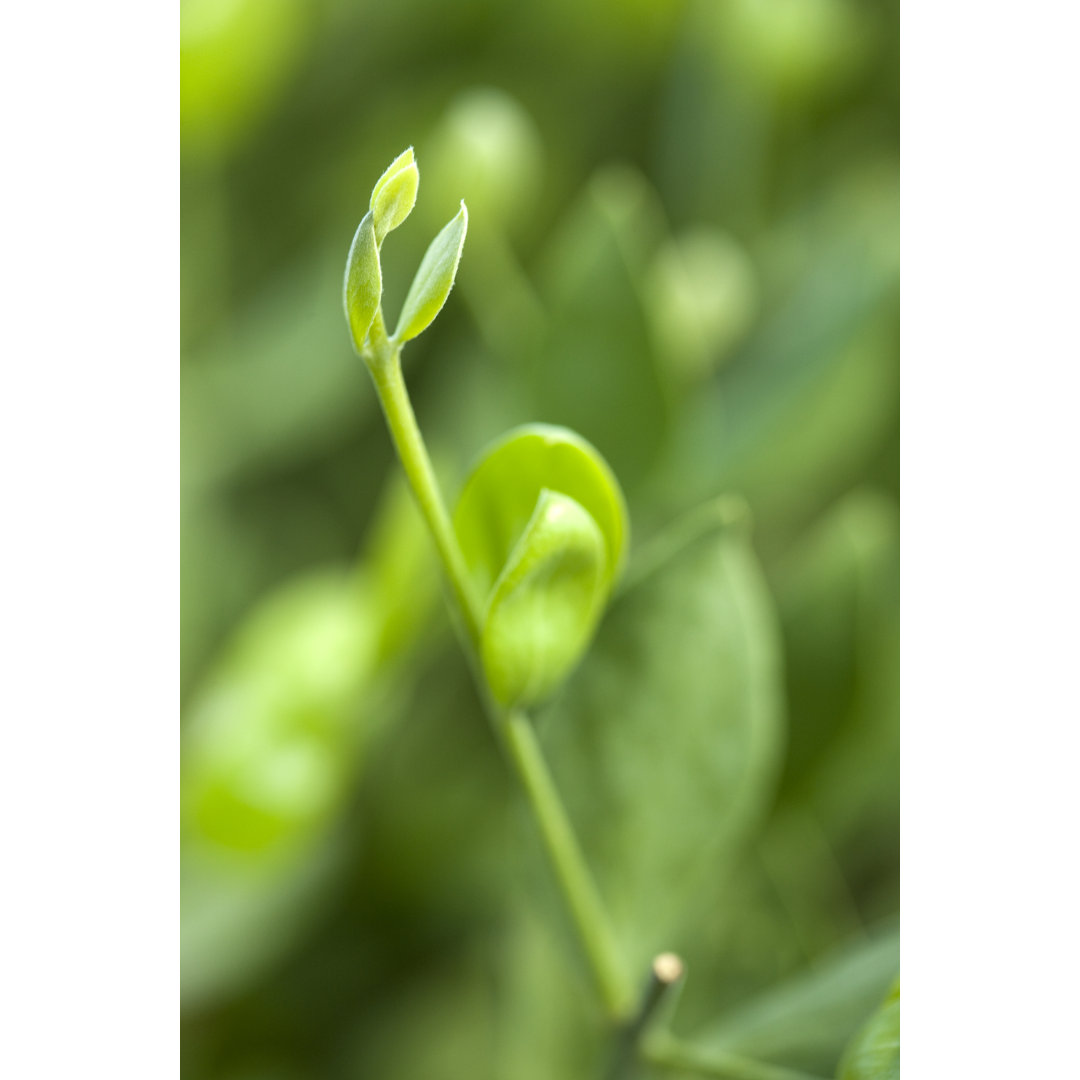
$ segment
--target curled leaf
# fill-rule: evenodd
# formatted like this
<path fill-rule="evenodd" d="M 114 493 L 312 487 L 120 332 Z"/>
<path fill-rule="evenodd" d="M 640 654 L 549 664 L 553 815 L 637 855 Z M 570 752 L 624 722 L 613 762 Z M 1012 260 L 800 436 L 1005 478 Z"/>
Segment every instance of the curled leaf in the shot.
<path fill-rule="evenodd" d="M 395 159 L 373 188 L 370 203 L 370 210 L 373 216 L 376 242 L 380 246 L 386 234 L 399 226 L 410 214 L 416 202 L 419 178 L 418 169 L 414 160 L 413 151 L 410 147 Z"/>
<path fill-rule="evenodd" d="M 343 290 L 343 300 L 345 312 L 355 350 L 360 353 L 381 301 L 382 283 L 378 246 L 375 233 L 373 214 L 369 211 L 362 220 L 353 239 L 347 259 Z"/>
<path fill-rule="evenodd" d="M 490 590 L 531 516 L 542 489 L 568 494 L 594 518 L 606 542 L 608 580 L 614 580 L 624 565 L 629 536 L 626 506 L 618 481 L 602 456 L 589 442 L 568 429 L 554 425 L 534 424 L 514 428 L 486 450 L 463 488 L 455 515 L 455 527 L 467 562 L 482 593 Z"/>
<path fill-rule="evenodd" d="M 594 519 L 571 497 L 545 490 L 540 493 L 533 516 L 511 554 L 491 594 L 483 631 L 481 654 L 487 680 L 496 698 L 505 704 L 537 701 L 554 690 L 582 655 L 592 634 L 605 597 L 603 586 L 606 558 L 605 541 Z"/>
<path fill-rule="evenodd" d="M 398 343 L 402 344 L 416 337 L 428 327 L 442 308 L 453 286 L 467 230 L 468 216 L 466 206 L 462 201 L 459 212 L 435 237 L 424 256 L 406 297 L 394 336 Z"/>
<path fill-rule="evenodd" d="M 565 678 L 586 650 L 625 558 L 628 530 L 625 505 L 619 485 L 602 457 L 588 442 L 564 428 L 531 424 L 508 433 L 485 453 L 462 492 L 454 518 L 456 534 L 478 592 L 486 598 L 481 654 L 490 688 L 502 704 L 531 704 L 550 694 Z"/>

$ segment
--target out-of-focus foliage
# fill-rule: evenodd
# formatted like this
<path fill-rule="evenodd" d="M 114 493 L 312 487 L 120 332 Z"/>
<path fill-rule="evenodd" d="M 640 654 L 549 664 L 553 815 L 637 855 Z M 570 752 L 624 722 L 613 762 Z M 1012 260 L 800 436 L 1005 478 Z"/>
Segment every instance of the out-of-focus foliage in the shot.
<path fill-rule="evenodd" d="M 900 998 L 899 979 L 897 979 L 881 1007 L 867 1023 L 852 1042 L 844 1056 L 839 1073 L 839 1080 L 900 1080 Z"/>
<path fill-rule="evenodd" d="M 429 541 L 397 475 L 381 414 L 341 313 L 342 268 L 358 223 L 370 209 L 373 244 L 397 225 L 378 264 L 386 311 L 409 315 L 404 374 L 452 501 L 484 447 L 516 424 L 566 425 L 594 445 L 624 491 L 633 538 L 623 574 L 600 572 L 612 600 L 570 681 L 535 714 L 537 729 L 635 978 L 658 949 L 678 948 L 689 971 L 671 1026 L 695 1053 L 746 1057 L 826 1075 L 887 1077 L 899 999 L 879 1008 L 898 971 L 898 37 L 896 0 L 554 0 L 550 3 L 314 0 L 181 0 L 182 364 L 182 993 L 185 1077 L 195 1080 L 598 1076 L 608 1060 L 604 1023 L 557 894 L 450 631 Z M 469 231 L 452 294 L 436 322 L 453 269 L 412 303 L 405 294 L 429 243 L 465 199 Z M 367 194 L 393 156 L 410 143 L 421 166 L 419 197 L 404 173 L 376 206 Z M 611 530 L 586 497 L 564 491 L 587 511 L 580 548 Z M 653 1063 L 641 1075 L 688 1075 Z M 499 484 L 529 483 L 515 466 Z"/>

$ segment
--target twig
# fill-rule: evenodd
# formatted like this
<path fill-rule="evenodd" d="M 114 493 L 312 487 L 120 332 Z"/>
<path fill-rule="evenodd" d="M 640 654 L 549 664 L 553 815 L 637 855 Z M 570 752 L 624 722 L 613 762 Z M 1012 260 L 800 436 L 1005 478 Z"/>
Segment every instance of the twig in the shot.
<path fill-rule="evenodd" d="M 674 953 L 666 952 L 657 956 L 652 963 L 648 982 L 637 1012 L 620 1030 L 608 1073 L 608 1080 L 624 1080 L 632 1075 L 643 1038 L 657 1014 L 658 1008 L 682 979 L 685 971 L 683 961 Z"/>

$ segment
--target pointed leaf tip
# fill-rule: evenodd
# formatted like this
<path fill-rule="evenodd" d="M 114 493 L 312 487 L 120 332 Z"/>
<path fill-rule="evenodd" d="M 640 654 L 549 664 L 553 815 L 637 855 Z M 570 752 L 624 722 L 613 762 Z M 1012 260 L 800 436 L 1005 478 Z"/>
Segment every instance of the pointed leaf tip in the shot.
<path fill-rule="evenodd" d="M 467 230 L 468 216 L 466 205 L 463 199 L 459 211 L 434 239 L 425 254 L 408 292 L 394 335 L 395 340 L 402 344 L 416 337 L 431 324 L 445 303 L 454 282 Z"/>
<path fill-rule="evenodd" d="M 372 189 L 370 204 L 370 209 L 374 210 L 377 198 L 384 187 L 397 173 L 415 163 L 413 148 L 410 146 L 395 158 L 380 177 Z"/>
<path fill-rule="evenodd" d="M 416 202 L 419 176 L 411 146 L 395 159 L 376 184 L 371 195 L 370 208 L 374 219 L 376 242 L 380 246 L 387 233 L 398 227 L 410 214 Z"/>

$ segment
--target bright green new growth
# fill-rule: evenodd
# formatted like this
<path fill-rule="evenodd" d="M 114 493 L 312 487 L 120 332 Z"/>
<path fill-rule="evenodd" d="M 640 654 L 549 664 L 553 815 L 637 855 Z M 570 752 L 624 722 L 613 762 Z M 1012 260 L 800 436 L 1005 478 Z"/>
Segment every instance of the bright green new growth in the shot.
<path fill-rule="evenodd" d="M 615 477 L 595 448 L 568 429 L 545 425 L 530 425 L 511 431 L 486 452 L 465 485 L 454 516 L 455 530 L 476 589 L 485 598 L 480 650 L 486 677 L 497 700 L 504 705 L 537 703 L 557 688 L 584 654 L 625 558 L 628 528 L 624 499 Z"/>
<path fill-rule="evenodd" d="M 408 216 L 416 202 L 419 178 L 418 169 L 414 162 L 413 151 L 411 147 L 393 161 L 373 189 L 370 202 L 370 211 L 373 216 L 376 241 L 380 247 L 387 233 L 398 227 Z"/>
<path fill-rule="evenodd" d="M 425 255 L 410 287 L 393 337 L 400 345 L 413 339 L 429 326 L 442 308 L 454 283 L 466 235 L 468 219 L 466 205 L 462 202 L 458 213 L 443 229 L 432 242 Z"/>
<path fill-rule="evenodd" d="M 442 308 L 453 284 L 467 229 L 466 204 L 432 242 L 411 285 L 394 335 L 388 336 L 382 311 L 378 240 L 411 209 L 415 165 L 408 150 L 387 171 L 373 190 L 370 209 L 350 250 L 345 279 L 345 307 L 355 347 L 369 368 L 395 449 L 437 551 L 454 604 L 465 649 L 482 672 L 494 731 L 522 786 L 609 1017 L 624 1020 L 633 1004 L 609 921 L 529 718 L 520 707 L 553 691 L 584 654 L 624 559 L 628 531 L 623 496 L 607 464 L 587 442 L 565 429 L 536 426 L 513 431 L 488 452 L 468 483 L 452 525 L 408 396 L 401 369 L 401 346 L 427 328 Z"/>
<path fill-rule="evenodd" d="M 420 174 L 410 147 L 395 159 L 375 184 L 370 197 L 369 210 L 357 230 L 347 258 L 344 283 L 343 303 L 355 351 L 362 356 L 369 343 L 368 338 L 381 305 L 382 285 L 380 250 L 385 237 L 408 217 L 416 202 Z M 443 306 L 454 283 L 467 229 L 468 215 L 463 200 L 459 211 L 431 243 L 414 277 L 404 303 L 393 338 L 396 348 L 416 337 L 431 324 Z M 380 320 L 380 334 L 385 335 L 384 322 Z"/>
<path fill-rule="evenodd" d="M 569 430 L 536 424 L 511 431 L 487 451 L 467 482 L 451 526 L 410 407 L 400 371 L 400 347 L 428 327 L 443 306 L 454 282 L 469 222 L 465 203 L 431 243 L 411 284 L 394 335 L 387 336 L 381 308 L 380 242 L 413 210 L 418 186 L 418 170 L 411 147 L 394 160 L 375 185 L 347 259 L 344 302 L 354 346 L 369 366 L 402 463 L 435 540 L 464 623 L 493 699 L 503 708 L 535 704 L 554 692 L 585 653 L 625 559 L 628 531 L 625 502 L 614 475 L 594 447 Z"/>
<path fill-rule="evenodd" d="M 531 517 L 540 492 L 545 488 L 569 495 L 594 518 L 605 540 L 607 580 L 611 584 L 624 567 L 629 539 L 627 507 L 618 482 L 603 457 L 588 441 L 566 428 L 543 424 L 528 424 L 507 433 L 488 448 L 466 482 L 455 512 L 455 529 L 475 581 L 484 593 L 494 584 L 516 540 Z"/>
<path fill-rule="evenodd" d="M 347 258 L 344 282 L 344 306 L 354 348 L 358 354 L 362 352 L 364 343 L 380 304 L 382 288 L 382 283 L 378 244 L 376 238 L 373 215 L 370 211 L 362 220 L 355 235 Z"/>
<path fill-rule="evenodd" d="M 604 539 L 592 517 L 571 497 L 545 490 L 541 493 L 533 516 L 514 549 L 489 599 L 481 640 L 481 657 L 489 684 L 496 699 L 504 705 L 532 704 L 549 695 L 583 655 L 603 606 L 606 559 Z"/>

